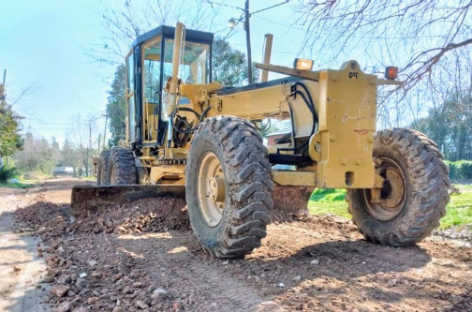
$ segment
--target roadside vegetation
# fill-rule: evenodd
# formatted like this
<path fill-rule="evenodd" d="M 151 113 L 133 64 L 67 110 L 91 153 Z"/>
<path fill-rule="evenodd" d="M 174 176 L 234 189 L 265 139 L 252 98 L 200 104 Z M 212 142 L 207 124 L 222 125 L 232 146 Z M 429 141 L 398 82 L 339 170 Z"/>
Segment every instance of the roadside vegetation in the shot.
<path fill-rule="evenodd" d="M 18 182 L 13 183 L 9 182 L 5 183 L 0 183 L 0 187 L 6 188 L 21 189 L 25 189 L 34 188 L 36 185 L 32 183 Z"/>
<path fill-rule="evenodd" d="M 445 229 L 456 226 L 472 224 L 472 184 L 454 184 L 454 186 L 459 192 L 451 194 L 451 198 L 450 202 L 446 208 L 447 212 L 446 216 L 441 219 L 440 224 L 440 229 Z M 313 192 L 308 205 L 309 212 L 313 214 L 328 214 L 330 213 L 340 217 L 349 218 L 351 217 L 348 211 L 348 205 L 346 201 L 346 190 L 342 189 L 318 189 Z"/>
<path fill-rule="evenodd" d="M 0 187 L 5 187 L 9 188 L 22 189 L 31 188 L 35 186 L 34 182 L 29 182 L 21 181 L 18 177 L 16 170 L 14 167 L 2 166 L 4 167 L 0 167 Z"/>

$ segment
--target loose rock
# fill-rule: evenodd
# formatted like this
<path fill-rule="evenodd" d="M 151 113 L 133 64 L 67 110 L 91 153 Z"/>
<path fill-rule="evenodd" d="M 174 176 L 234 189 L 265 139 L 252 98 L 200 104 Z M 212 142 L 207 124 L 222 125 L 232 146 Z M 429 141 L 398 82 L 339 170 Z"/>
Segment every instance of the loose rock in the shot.
<path fill-rule="evenodd" d="M 50 292 L 59 298 L 64 296 L 70 288 L 69 286 L 63 285 L 56 285 L 51 288 Z"/>
<path fill-rule="evenodd" d="M 57 312 L 66 312 L 70 311 L 71 307 L 72 307 L 72 303 L 67 301 L 62 303 L 57 307 Z"/>

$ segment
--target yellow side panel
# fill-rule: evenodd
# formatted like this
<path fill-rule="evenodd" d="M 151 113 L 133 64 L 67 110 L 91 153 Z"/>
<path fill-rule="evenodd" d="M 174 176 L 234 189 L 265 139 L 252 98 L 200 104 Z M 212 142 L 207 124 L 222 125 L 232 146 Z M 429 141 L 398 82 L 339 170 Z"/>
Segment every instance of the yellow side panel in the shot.
<path fill-rule="evenodd" d="M 221 105 L 220 109 L 210 110 L 207 116 L 210 117 L 221 115 L 234 116 L 251 119 L 260 119 L 269 117 L 283 119 L 289 118 L 289 110 L 286 98 L 290 93 L 290 88 L 293 83 L 283 84 L 226 95 L 214 97 L 212 101 L 221 100 Z M 299 95 L 292 102 L 294 114 L 296 137 L 306 137 L 310 135 L 313 122 L 312 115 Z M 315 99 L 318 94 L 318 85 L 315 81 L 304 80 L 303 82 L 309 89 L 311 94 Z M 218 105 L 214 104 L 215 108 Z"/>
<path fill-rule="evenodd" d="M 317 186 L 331 188 L 371 188 L 374 184 L 375 171 L 372 156 L 373 140 L 376 129 L 376 100 L 377 80 L 376 76 L 364 74 L 355 61 L 345 62 L 340 70 L 326 70 L 321 72 L 319 81 L 320 85 L 319 107 L 319 134 L 316 136 L 321 150 L 321 158 L 318 163 Z"/>

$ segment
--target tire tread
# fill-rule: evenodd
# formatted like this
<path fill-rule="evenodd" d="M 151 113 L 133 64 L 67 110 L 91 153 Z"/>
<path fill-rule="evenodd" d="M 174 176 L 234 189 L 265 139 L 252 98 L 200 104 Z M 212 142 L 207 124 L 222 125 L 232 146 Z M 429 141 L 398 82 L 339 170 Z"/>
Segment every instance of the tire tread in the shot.
<path fill-rule="evenodd" d="M 382 227 L 374 226 L 370 215 L 361 212 L 364 208 L 359 199 L 361 190 L 348 190 L 347 199 L 353 222 L 357 225 L 359 232 L 365 236 L 368 240 L 385 245 L 396 246 L 406 246 L 413 245 L 431 234 L 433 230 L 439 226 L 439 221 L 446 213 L 445 208 L 449 200 L 449 189 L 451 184 L 448 175 L 448 168 L 443 164 L 444 157 L 435 143 L 420 132 L 408 129 L 400 129 L 396 128 L 378 132 L 374 144 L 386 145 L 393 149 L 398 149 L 406 159 L 406 164 L 412 188 L 411 193 L 411 201 L 409 209 L 415 212 L 403 221 L 405 226 L 398 227 L 386 226 Z"/>
<path fill-rule="evenodd" d="M 273 202 L 271 198 L 271 192 L 274 187 L 271 174 L 271 166 L 268 160 L 267 151 L 262 142 L 262 137 L 252 124 L 243 119 L 235 117 L 223 117 L 219 118 L 210 118 L 201 123 L 195 135 L 214 135 L 220 143 L 224 157 L 224 165 L 227 169 L 227 178 L 232 189 L 228 193 L 231 204 L 228 212 L 229 218 L 217 242 L 212 244 L 200 241 L 208 253 L 218 258 L 240 258 L 252 252 L 254 248 L 261 247 L 261 239 L 267 235 L 266 226 L 271 221 L 268 211 L 272 208 Z"/>

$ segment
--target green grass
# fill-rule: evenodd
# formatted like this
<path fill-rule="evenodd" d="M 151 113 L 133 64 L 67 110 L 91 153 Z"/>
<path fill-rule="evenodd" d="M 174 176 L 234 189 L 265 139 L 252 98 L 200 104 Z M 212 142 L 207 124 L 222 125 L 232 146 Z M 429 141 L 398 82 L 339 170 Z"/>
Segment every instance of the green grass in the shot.
<path fill-rule="evenodd" d="M 324 214 L 331 213 L 335 215 L 347 218 L 350 218 L 350 214 L 348 212 L 348 206 L 345 200 L 346 194 L 346 190 L 342 189 L 318 189 L 313 192 L 310 198 L 308 205 L 308 209 L 310 213 L 315 214 Z"/>
<path fill-rule="evenodd" d="M 84 180 L 91 181 L 96 181 L 97 177 L 93 176 L 88 176 L 90 177 L 85 177 L 81 178 Z"/>
<path fill-rule="evenodd" d="M 440 228 L 444 229 L 459 225 L 472 224 L 472 185 L 455 185 L 461 192 L 461 194 L 455 194 L 451 195 L 451 200 L 446 208 L 447 214 L 440 220 Z M 345 200 L 346 190 L 342 189 L 316 189 L 313 193 L 308 204 L 308 209 L 311 214 L 324 214 L 331 213 L 338 216 L 347 218 L 351 217 L 348 211 L 348 205 Z"/>
<path fill-rule="evenodd" d="M 32 188 L 36 186 L 35 184 L 29 183 L 21 183 L 23 182 L 17 183 L 11 183 L 7 182 L 9 183 L 0 183 L 0 187 L 10 188 L 19 189 L 23 189 Z"/>
<path fill-rule="evenodd" d="M 445 229 L 450 227 L 459 225 L 472 224 L 472 185 L 453 185 L 458 188 L 462 194 L 452 194 L 450 202 L 446 208 L 447 213 L 446 216 L 441 219 L 441 223 L 440 228 Z"/>

